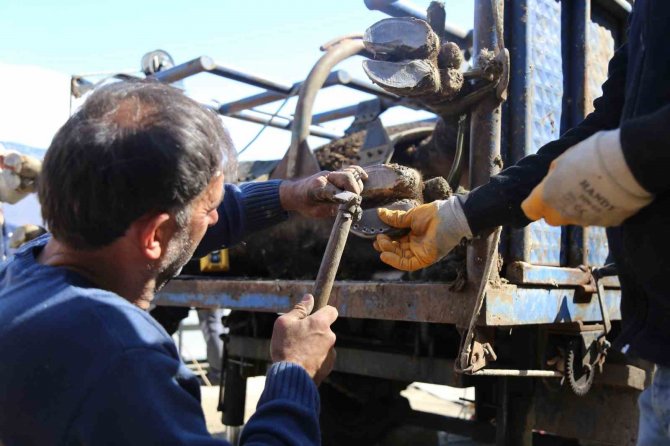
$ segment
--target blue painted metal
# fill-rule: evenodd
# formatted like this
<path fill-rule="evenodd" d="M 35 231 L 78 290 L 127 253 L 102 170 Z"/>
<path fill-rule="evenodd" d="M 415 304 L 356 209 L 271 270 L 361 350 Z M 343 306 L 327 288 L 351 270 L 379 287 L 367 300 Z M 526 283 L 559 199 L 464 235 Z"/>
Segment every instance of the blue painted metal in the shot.
<path fill-rule="evenodd" d="M 292 305 L 292 301 L 290 296 L 277 293 L 267 293 L 251 291 L 243 295 L 234 297 L 230 293 L 222 292 L 214 294 L 193 292 L 189 291 L 170 291 L 169 287 L 157 295 L 156 303 L 160 305 L 179 306 L 185 306 L 201 308 L 219 308 L 242 309 L 250 311 L 262 311 L 279 312 L 285 309 L 290 309 Z"/>
<path fill-rule="evenodd" d="M 513 0 L 511 6 L 512 22 L 514 26 L 510 31 L 512 66 L 509 100 L 510 144 L 508 158 L 513 162 L 527 155 L 534 153 L 545 144 L 559 137 L 562 108 L 563 86 L 563 73 L 561 49 L 561 3 L 554 0 Z M 548 226 L 543 220 L 532 224 L 522 230 L 512 232 L 510 253 L 513 260 L 519 260 L 542 265 L 560 265 L 561 241 L 561 228 Z"/>
<path fill-rule="evenodd" d="M 507 292 L 488 292 L 483 312 L 486 325 L 495 326 L 506 326 L 561 323 L 581 321 L 586 322 L 601 322 L 602 318 L 595 293 L 586 303 L 575 298 L 575 290 L 561 289 L 523 288 L 511 289 Z M 619 308 L 620 290 L 605 290 L 605 301 L 611 320 L 618 320 L 622 317 Z"/>
<path fill-rule="evenodd" d="M 571 287 L 590 284 L 593 279 L 591 272 L 580 268 L 558 267 L 533 265 L 523 262 L 515 262 L 507 266 L 505 277 L 512 283 L 519 285 L 540 285 L 558 287 L 570 286 Z M 620 284 L 617 276 L 609 276 L 601 279 L 605 287 L 614 287 L 619 288 Z"/>

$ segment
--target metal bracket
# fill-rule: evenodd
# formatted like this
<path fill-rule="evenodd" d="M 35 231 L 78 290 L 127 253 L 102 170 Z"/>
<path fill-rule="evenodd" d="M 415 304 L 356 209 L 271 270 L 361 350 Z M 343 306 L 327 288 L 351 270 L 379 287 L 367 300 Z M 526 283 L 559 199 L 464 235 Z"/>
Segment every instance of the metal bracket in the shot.
<path fill-rule="evenodd" d="M 356 164 L 363 166 L 388 163 L 393 154 L 393 145 L 390 140 L 390 138 L 379 117 L 386 110 L 379 98 L 361 102 L 357 105 L 356 114 L 354 120 L 350 126 L 345 132 L 346 136 L 366 129 L 366 135 L 365 140 L 356 157 Z"/>
<path fill-rule="evenodd" d="M 379 164 L 385 164 L 389 162 L 394 152 L 394 146 L 391 142 L 390 138 L 380 119 L 376 118 L 366 126 L 367 133 L 365 141 L 363 145 L 359 150 L 357 157 L 357 163 L 361 166 L 367 166 Z"/>
<path fill-rule="evenodd" d="M 474 339 L 469 349 L 464 353 L 468 353 L 468 363 L 466 368 L 470 373 L 474 373 L 490 364 L 489 363 L 497 360 L 497 356 L 491 343 L 486 341 L 492 341 L 492 336 L 485 334 L 482 329 L 476 329 Z"/>
<path fill-rule="evenodd" d="M 345 130 L 345 134 L 348 135 L 355 133 L 364 129 L 371 123 L 377 119 L 385 111 L 379 98 L 369 100 L 358 103 L 354 120 L 350 126 Z"/>

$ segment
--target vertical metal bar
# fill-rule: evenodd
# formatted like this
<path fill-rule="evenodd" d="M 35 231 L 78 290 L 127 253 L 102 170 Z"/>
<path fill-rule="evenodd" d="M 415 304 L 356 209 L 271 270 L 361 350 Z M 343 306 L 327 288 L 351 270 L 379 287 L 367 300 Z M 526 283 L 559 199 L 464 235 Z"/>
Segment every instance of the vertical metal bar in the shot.
<path fill-rule="evenodd" d="M 584 119 L 587 106 L 586 102 L 588 75 L 588 43 L 587 39 L 590 16 L 590 0 L 584 1 L 573 1 L 568 4 L 570 9 L 566 12 L 570 20 L 567 47 L 569 53 L 567 59 L 570 66 L 566 67 L 564 61 L 564 75 L 569 80 L 563 84 L 567 86 L 568 95 L 571 99 L 569 104 L 564 104 L 564 111 L 567 105 L 567 119 L 562 120 L 561 134 L 574 126 Z M 568 245 L 566 266 L 576 266 L 588 263 L 587 256 L 587 241 L 586 232 L 583 228 L 576 226 L 566 226 L 561 229 L 567 236 Z"/>
<path fill-rule="evenodd" d="M 506 377 L 502 377 L 497 380 L 498 401 L 497 399 L 496 428 L 496 446 L 505 446 L 508 444 L 507 439 L 507 434 L 509 429 L 508 422 L 509 397 L 508 384 L 510 378 Z"/>
<path fill-rule="evenodd" d="M 243 374 L 243 366 L 238 362 L 228 361 L 227 367 L 225 371 L 224 389 L 223 396 L 223 405 L 222 422 L 227 428 L 227 438 L 230 443 L 234 445 L 238 444 L 241 427 L 244 423 L 245 403 L 246 397 L 247 379 Z"/>
<path fill-rule="evenodd" d="M 472 110 L 471 116 L 470 149 L 470 187 L 474 188 L 487 183 L 490 177 L 498 173 L 500 169 L 501 109 L 499 101 L 494 95 L 490 95 L 475 106 Z M 479 54 L 480 50 L 486 48 L 491 50 L 497 47 L 492 0 L 476 0 L 475 5 L 475 22 L 473 47 L 474 54 Z M 468 249 L 467 260 L 468 277 L 473 289 L 478 289 L 484 270 L 489 250 L 493 240 L 492 231 L 475 237 Z"/>

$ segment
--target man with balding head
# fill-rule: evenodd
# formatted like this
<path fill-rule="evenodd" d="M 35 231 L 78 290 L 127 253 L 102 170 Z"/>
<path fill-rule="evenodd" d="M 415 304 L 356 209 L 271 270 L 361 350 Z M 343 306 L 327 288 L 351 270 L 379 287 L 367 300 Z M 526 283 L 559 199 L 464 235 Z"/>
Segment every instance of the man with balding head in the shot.
<path fill-rule="evenodd" d="M 236 243 L 247 233 L 283 220 L 291 209 L 315 215 L 329 215 L 331 203 L 316 202 L 310 197 L 325 196 L 317 191 L 332 184 L 360 193 L 360 167 L 336 173 L 322 173 L 301 181 L 252 183 L 239 187 L 223 183 L 235 170 L 235 150 L 218 117 L 170 86 L 152 82 L 119 82 L 99 88 L 57 133 L 45 157 L 39 188 L 43 217 L 51 233 L 24 245 L 8 263 L 0 267 L 0 434 L 3 445 L 86 444 L 222 444 L 208 435 L 199 402 L 199 382 L 180 360 L 174 344 L 163 328 L 146 312 L 157 290 L 179 272 L 199 246 L 205 250 Z M 314 300 L 308 295 L 290 312 L 279 318 L 272 337 L 272 364 L 258 409 L 242 434 L 242 444 L 319 444 L 318 401 L 317 385 L 333 366 L 335 336 L 329 327 L 338 315 L 332 306 L 310 314 Z"/>

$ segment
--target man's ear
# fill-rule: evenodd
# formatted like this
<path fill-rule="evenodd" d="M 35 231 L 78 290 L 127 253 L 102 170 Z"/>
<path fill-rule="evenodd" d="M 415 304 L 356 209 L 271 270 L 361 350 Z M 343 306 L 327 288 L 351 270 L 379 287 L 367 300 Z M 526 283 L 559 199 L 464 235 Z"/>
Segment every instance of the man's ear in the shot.
<path fill-rule="evenodd" d="M 174 231 L 174 223 L 168 213 L 155 214 L 147 215 L 139 219 L 132 224 L 136 236 L 139 243 L 139 247 L 142 255 L 151 260 L 156 260 L 160 258 L 168 242 Z"/>

